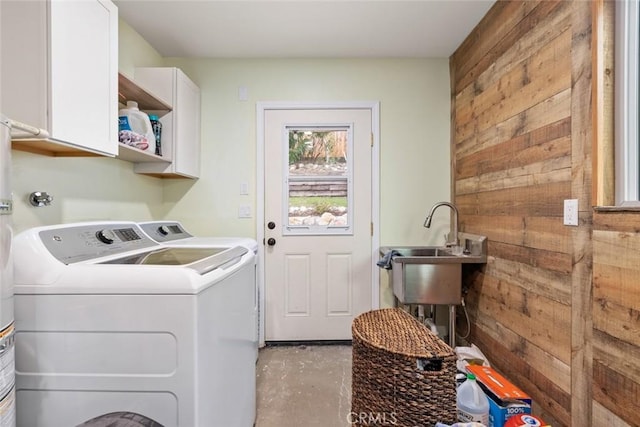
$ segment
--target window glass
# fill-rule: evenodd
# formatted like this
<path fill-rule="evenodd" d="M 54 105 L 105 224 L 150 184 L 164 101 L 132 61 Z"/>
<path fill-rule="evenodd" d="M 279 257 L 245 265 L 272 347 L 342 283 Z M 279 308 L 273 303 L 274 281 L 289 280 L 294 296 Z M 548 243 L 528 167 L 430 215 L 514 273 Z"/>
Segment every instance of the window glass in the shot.
<path fill-rule="evenodd" d="M 639 124 L 638 105 L 640 84 L 638 84 L 640 59 L 639 49 L 640 45 L 639 30 L 638 0 L 616 2 L 615 31 L 615 81 L 615 168 L 616 206 L 640 206 L 639 200 L 640 176 Z"/>
<path fill-rule="evenodd" d="M 340 234 L 351 233 L 351 158 L 351 127 L 345 126 L 318 127 L 310 126 L 286 126 L 286 141 L 288 145 L 288 155 L 285 185 L 286 203 L 285 234 Z"/>

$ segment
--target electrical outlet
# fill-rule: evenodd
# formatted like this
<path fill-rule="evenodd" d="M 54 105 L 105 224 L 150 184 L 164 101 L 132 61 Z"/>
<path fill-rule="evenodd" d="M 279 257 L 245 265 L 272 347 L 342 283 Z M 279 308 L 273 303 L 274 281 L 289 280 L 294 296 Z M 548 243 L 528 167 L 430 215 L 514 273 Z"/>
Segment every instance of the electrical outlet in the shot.
<path fill-rule="evenodd" d="M 574 226 L 578 226 L 578 199 L 568 199 L 564 201 L 564 222 L 563 220 L 564 225 Z"/>
<path fill-rule="evenodd" d="M 238 211 L 238 218 L 251 218 L 251 207 L 248 205 L 240 205 Z"/>

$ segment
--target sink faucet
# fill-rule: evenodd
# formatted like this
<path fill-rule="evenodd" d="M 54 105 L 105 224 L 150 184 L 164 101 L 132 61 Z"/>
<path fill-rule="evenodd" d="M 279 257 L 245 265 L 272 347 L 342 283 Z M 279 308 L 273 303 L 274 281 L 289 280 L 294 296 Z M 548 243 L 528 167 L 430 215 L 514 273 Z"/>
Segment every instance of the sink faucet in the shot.
<path fill-rule="evenodd" d="M 432 207 L 424 222 L 423 226 L 426 228 L 430 228 L 433 215 L 436 209 L 441 206 L 447 206 L 451 208 L 454 214 L 453 233 L 453 240 L 446 242 L 445 246 L 449 247 L 454 246 L 458 246 L 458 211 L 455 205 L 451 203 L 447 202 L 438 202 Z"/>

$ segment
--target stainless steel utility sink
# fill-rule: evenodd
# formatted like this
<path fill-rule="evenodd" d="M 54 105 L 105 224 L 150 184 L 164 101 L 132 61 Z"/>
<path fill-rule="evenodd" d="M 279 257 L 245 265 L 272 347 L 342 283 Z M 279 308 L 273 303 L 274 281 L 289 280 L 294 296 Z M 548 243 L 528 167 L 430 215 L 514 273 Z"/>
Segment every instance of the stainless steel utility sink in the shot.
<path fill-rule="evenodd" d="M 384 247 L 380 249 L 383 255 L 393 249 L 401 254 L 392 257 L 389 277 L 395 295 L 403 304 L 459 304 L 461 300 L 461 267 L 460 256 L 455 256 L 444 248 L 416 247 Z"/>
<path fill-rule="evenodd" d="M 456 305 L 461 303 L 461 280 L 462 264 L 471 263 L 486 263 L 486 252 L 487 246 L 486 237 L 463 233 L 458 233 L 461 247 L 456 249 L 438 246 L 387 246 L 379 248 L 382 256 L 393 250 L 399 253 L 391 258 L 390 280 L 395 296 L 404 304 L 437 304 Z M 454 251 L 461 254 L 454 256 Z"/>
<path fill-rule="evenodd" d="M 450 248 L 442 247 L 395 247 L 389 248 L 400 252 L 402 257 L 429 257 L 448 256 L 452 256 L 452 252 Z M 382 248 L 381 250 L 387 248 Z"/>

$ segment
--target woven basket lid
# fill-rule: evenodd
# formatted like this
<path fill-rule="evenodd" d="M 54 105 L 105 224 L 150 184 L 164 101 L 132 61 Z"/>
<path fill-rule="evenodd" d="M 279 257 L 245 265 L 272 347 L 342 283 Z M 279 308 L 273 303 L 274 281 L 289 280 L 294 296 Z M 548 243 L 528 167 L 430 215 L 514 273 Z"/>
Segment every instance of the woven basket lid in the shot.
<path fill-rule="evenodd" d="M 389 352 L 409 356 L 422 358 L 445 357 L 453 355 L 453 350 L 445 342 L 441 340 L 424 325 L 405 311 L 398 308 L 389 308 L 365 312 L 354 319 L 352 326 L 353 336 L 373 346 Z"/>

